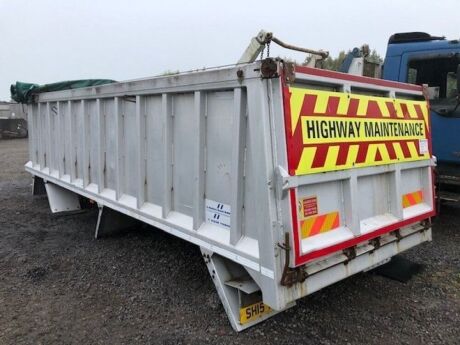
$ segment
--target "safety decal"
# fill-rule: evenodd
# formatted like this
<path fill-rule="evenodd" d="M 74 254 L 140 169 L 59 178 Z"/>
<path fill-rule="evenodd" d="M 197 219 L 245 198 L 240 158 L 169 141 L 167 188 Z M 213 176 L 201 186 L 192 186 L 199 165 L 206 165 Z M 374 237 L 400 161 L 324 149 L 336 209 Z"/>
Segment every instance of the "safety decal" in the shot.
<path fill-rule="evenodd" d="M 403 208 L 405 208 L 422 203 L 423 199 L 423 192 L 420 190 L 414 192 L 405 194 L 402 197 L 402 202 Z"/>
<path fill-rule="evenodd" d="M 315 196 L 310 196 L 312 197 L 308 197 L 299 199 L 299 210 L 300 218 L 306 218 L 310 216 L 315 215 L 318 213 L 318 204 L 317 197 Z"/>
<path fill-rule="evenodd" d="M 301 238 L 303 239 L 309 237 L 332 230 L 340 226 L 340 219 L 339 212 L 331 212 L 324 214 L 310 217 L 300 221 L 301 231 Z"/>
<path fill-rule="evenodd" d="M 382 97 L 289 87 L 286 95 L 288 108 L 286 121 L 289 171 L 290 175 L 299 175 L 408 161 L 430 159 L 430 154 L 428 145 L 429 131 L 428 107 L 426 101 L 395 99 Z"/>

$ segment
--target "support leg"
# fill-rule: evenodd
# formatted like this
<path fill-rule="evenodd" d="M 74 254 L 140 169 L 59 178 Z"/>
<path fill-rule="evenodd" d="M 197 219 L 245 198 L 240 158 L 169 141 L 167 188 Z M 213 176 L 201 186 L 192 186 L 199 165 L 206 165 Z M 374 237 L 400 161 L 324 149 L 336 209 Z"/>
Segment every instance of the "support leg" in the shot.
<path fill-rule="evenodd" d="M 201 248 L 202 255 L 207 266 L 232 327 L 236 331 L 241 331 L 258 323 L 280 312 L 272 309 L 267 305 L 262 302 L 262 294 L 259 287 L 242 266 L 222 257 L 203 248 Z"/>
<path fill-rule="evenodd" d="M 77 211 L 81 210 L 78 194 L 63 188 L 53 183 L 48 182 L 44 184 L 52 213 L 56 213 Z"/>
<path fill-rule="evenodd" d="M 102 236 L 106 236 L 113 233 L 123 230 L 135 227 L 140 226 L 141 222 L 136 219 L 119 212 L 111 209 L 102 205 L 98 205 L 99 209 L 98 218 L 94 235 L 96 239 L 100 238 Z"/>

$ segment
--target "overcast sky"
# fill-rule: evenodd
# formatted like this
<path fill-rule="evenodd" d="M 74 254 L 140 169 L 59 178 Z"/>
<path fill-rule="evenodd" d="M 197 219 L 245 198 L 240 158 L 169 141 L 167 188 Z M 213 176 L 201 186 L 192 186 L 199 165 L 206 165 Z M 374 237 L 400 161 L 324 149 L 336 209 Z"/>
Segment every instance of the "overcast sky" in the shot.
<path fill-rule="evenodd" d="M 383 56 L 388 38 L 393 32 L 416 31 L 425 31 L 435 35 L 443 35 L 451 39 L 460 38 L 459 12 L 460 4 L 459 0 L 446 0 L 442 1 L 424 0 L 375 1 L 367 0 L 277 1 L 265 0 L 261 1 L 239 0 L 226 1 L 208 0 L 181 1 L 171 0 L 156 1 L 140 0 L 121 1 L 111 0 L 42 0 L 38 1 L 12 0 L 0 0 L 0 31 L 1 35 L 0 66 L 0 100 L 9 100 L 9 85 L 17 80 L 38 83 L 48 83 L 67 79 L 108 78 L 118 80 L 140 78 L 160 74 L 168 70 L 184 70 L 228 64 L 236 62 L 253 36 L 262 28 L 272 32 L 281 39 L 289 43 L 310 48 L 329 50 L 334 57 L 341 50 L 345 50 L 368 43 Z M 271 54 L 303 60 L 304 56 L 272 47 Z"/>

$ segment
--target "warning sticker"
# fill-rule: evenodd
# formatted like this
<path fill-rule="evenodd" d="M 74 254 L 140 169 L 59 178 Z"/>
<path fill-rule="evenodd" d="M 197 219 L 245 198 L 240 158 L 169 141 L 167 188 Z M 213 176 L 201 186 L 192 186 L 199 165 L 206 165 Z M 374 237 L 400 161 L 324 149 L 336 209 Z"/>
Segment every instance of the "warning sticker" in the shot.
<path fill-rule="evenodd" d="M 208 199 L 205 200 L 206 216 L 206 222 L 207 222 L 229 229 L 230 227 L 230 221 L 231 209 L 229 205 Z"/>
<path fill-rule="evenodd" d="M 420 139 L 419 142 L 419 153 L 422 154 L 428 153 L 429 148 L 428 147 L 428 140 L 426 139 Z"/>
<path fill-rule="evenodd" d="M 315 196 L 310 196 L 312 197 L 302 198 L 299 201 L 300 205 L 300 210 L 301 218 L 305 218 L 314 215 L 318 214 L 318 210 L 317 197 Z"/>

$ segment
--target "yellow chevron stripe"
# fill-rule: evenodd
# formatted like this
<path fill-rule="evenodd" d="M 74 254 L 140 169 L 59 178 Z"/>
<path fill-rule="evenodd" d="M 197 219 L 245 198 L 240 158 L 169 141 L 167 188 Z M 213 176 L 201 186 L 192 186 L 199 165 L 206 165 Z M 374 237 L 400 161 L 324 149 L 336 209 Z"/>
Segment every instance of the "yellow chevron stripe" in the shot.
<path fill-rule="evenodd" d="M 414 106 L 414 103 L 412 102 L 407 102 L 407 105 L 409 113 L 410 118 L 418 118 L 418 115 Z"/>
<path fill-rule="evenodd" d="M 386 102 L 387 100 L 378 99 L 377 102 L 377 103 L 382 114 L 382 117 L 386 117 L 384 118 L 390 117 L 390 113 L 387 106 L 386 107 Z"/>
<path fill-rule="evenodd" d="M 301 221 L 301 237 L 304 238 L 309 237 L 312 229 L 312 227 L 317 217 L 315 216 L 314 216 Z"/>
<path fill-rule="evenodd" d="M 296 175 L 304 174 L 310 172 L 311 168 L 317 149 L 316 147 L 307 147 L 303 149 L 298 168 L 295 170 Z"/>
<path fill-rule="evenodd" d="M 329 98 L 329 95 L 325 93 L 317 93 L 317 100 L 314 109 L 315 113 L 326 113 L 327 109 L 328 102 Z"/>
<path fill-rule="evenodd" d="M 373 144 L 370 144 L 368 148 L 367 154 L 366 157 L 365 162 L 361 163 L 363 164 L 367 164 L 366 163 L 374 161 L 374 160 L 376 153 L 377 149 L 377 145 Z"/>
<path fill-rule="evenodd" d="M 325 162 L 325 166 L 335 166 L 336 164 L 339 151 L 339 147 L 338 145 L 334 145 L 329 147 L 327 155 Z"/>
<path fill-rule="evenodd" d="M 394 142 L 393 145 L 393 147 L 395 151 L 397 158 L 397 159 L 402 160 L 404 160 L 404 156 L 400 143 L 396 142 Z"/>
<path fill-rule="evenodd" d="M 404 118 L 404 114 L 401 107 L 401 102 L 397 100 L 395 100 L 394 103 L 395 108 L 396 112 L 396 116 L 399 118 Z"/>
<path fill-rule="evenodd" d="M 359 146 L 360 145 L 350 145 L 349 149 L 348 154 L 346 165 L 348 166 L 352 166 L 355 162 L 358 154 Z"/>
<path fill-rule="evenodd" d="M 341 93 L 340 94 L 340 99 L 337 111 L 337 115 L 345 115 L 346 117 L 347 113 L 349 104 L 349 99 L 347 94 Z"/>
<path fill-rule="evenodd" d="M 359 103 L 357 111 L 357 116 L 366 116 L 367 109 L 368 105 L 369 98 L 368 97 L 364 98 L 362 96 L 358 97 L 355 96 L 355 95 L 352 97 L 360 99 L 359 100 Z"/>
<path fill-rule="evenodd" d="M 320 231 L 320 233 L 323 233 L 331 230 L 334 228 L 333 225 L 339 215 L 338 212 L 332 212 L 334 213 L 329 213 L 326 218 Z"/>
<path fill-rule="evenodd" d="M 412 142 L 408 142 L 408 147 L 412 158 L 415 158 L 419 156 L 418 152 L 418 148 L 416 147 L 414 142 L 410 141 Z"/>
<path fill-rule="evenodd" d="M 300 116 L 300 112 L 303 104 L 304 98 L 305 95 L 308 90 L 296 88 L 290 88 L 291 95 L 290 99 L 291 121 L 291 126 L 292 132 L 293 134 L 299 121 Z"/>

